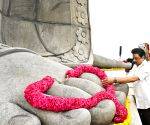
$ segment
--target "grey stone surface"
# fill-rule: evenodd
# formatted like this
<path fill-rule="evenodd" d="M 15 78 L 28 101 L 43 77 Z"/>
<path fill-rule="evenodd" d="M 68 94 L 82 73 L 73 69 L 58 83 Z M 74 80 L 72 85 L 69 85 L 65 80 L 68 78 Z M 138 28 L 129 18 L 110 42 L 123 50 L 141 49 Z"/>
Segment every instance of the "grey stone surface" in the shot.
<path fill-rule="evenodd" d="M 40 0 L 38 4 L 38 8 L 40 9 L 37 9 L 37 19 L 38 21 L 47 22 L 53 22 L 58 23 L 71 24 L 71 10 L 70 12 L 71 5 L 71 1 L 69 0 Z"/>
<path fill-rule="evenodd" d="M 130 70 L 131 64 L 132 63 L 124 63 L 124 62 L 111 59 L 101 56 L 94 54 L 94 60 L 93 65 L 101 68 L 129 68 Z"/>
<path fill-rule="evenodd" d="M 9 123 L 16 125 L 23 121 L 22 125 L 52 125 L 50 124 L 57 125 L 90 125 L 90 124 L 94 125 L 103 123 L 106 124 L 111 122 L 114 116 L 115 111 L 115 107 L 114 103 L 110 100 L 105 100 L 101 102 L 95 107 L 89 110 L 85 109 L 79 109 L 73 110 L 66 112 L 61 112 L 57 113 L 49 111 L 45 111 L 34 108 L 27 103 L 23 96 L 23 92 L 27 85 L 33 82 L 38 80 L 47 75 L 53 76 L 56 80 L 54 84 L 50 90 L 46 94 L 61 96 L 66 97 L 82 97 L 86 98 L 90 97 L 95 93 L 104 89 L 95 83 L 91 81 L 85 79 L 79 78 L 73 78 L 68 81 L 73 85 L 77 82 L 81 82 L 81 88 L 77 87 L 73 87 L 62 84 L 59 83 L 63 83 L 65 79 L 65 72 L 70 69 L 70 68 L 59 63 L 52 61 L 34 53 L 26 50 L 27 49 L 19 48 L 21 49 L 16 48 L 16 52 L 14 48 L 9 48 L 3 45 L 0 50 L 1 55 L 0 58 L 0 96 L 0 111 L 1 111 L 0 118 L 0 122 L 5 125 L 9 125 Z"/>
<path fill-rule="evenodd" d="M 113 122 L 112 121 L 112 120 L 115 114 L 115 109 L 116 111 L 114 103 L 110 100 L 105 100 L 101 101 L 95 108 L 89 110 L 91 114 L 91 116 L 95 117 L 92 119 L 92 125 L 107 125 Z"/>
<path fill-rule="evenodd" d="M 1 42 L 13 47 L 22 47 L 30 49 L 35 51 L 43 56 L 44 56 L 67 65 L 74 65 L 82 63 L 88 63 L 92 64 L 91 59 L 92 61 L 92 56 L 90 56 L 92 53 L 91 48 L 90 33 L 90 29 L 88 11 L 88 1 L 84 0 L 80 1 L 81 0 L 1 0 L 0 3 L 1 8 L 0 11 L 0 15 L 3 17 L 0 17 L 0 28 L 2 32 L 0 33 L 1 37 Z"/>
<path fill-rule="evenodd" d="M 121 91 L 125 93 L 126 95 L 127 96 L 129 92 L 129 88 L 128 84 L 115 84 L 116 90 L 117 91 Z"/>
<path fill-rule="evenodd" d="M 0 30 L 1 28 L 0 37 L 0 42 L 8 45 L 14 47 L 22 47 L 30 49 L 38 53 L 43 56 L 71 67 L 73 67 L 81 63 L 86 64 L 93 64 L 93 60 L 95 65 L 101 67 L 130 67 L 129 65 L 116 61 L 107 59 L 102 57 L 93 56 L 91 45 L 91 40 L 89 19 L 88 4 L 88 0 L 0 0 Z"/>
<path fill-rule="evenodd" d="M 114 103 L 110 100 L 104 100 L 102 101 L 95 107 L 89 110 L 91 114 L 91 124 L 94 125 L 106 125 L 110 123 L 111 123 L 112 120 L 115 114 L 115 110 L 116 110 Z M 67 85 L 79 88 L 83 90 L 91 95 L 93 95 L 97 93 L 97 92 L 104 91 L 104 87 L 103 89 L 100 85 L 98 85 L 95 83 L 89 80 L 78 78 L 70 78 L 70 79 L 65 81 L 64 84 Z M 121 93 L 118 93 L 118 97 L 120 94 Z"/>
<path fill-rule="evenodd" d="M 78 97 L 87 98 L 91 97 L 91 95 L 81 89 L 80 89 L 76 87 L 66 85 L 62 84 L 55 83 L 52 87 L 52 88 L 47 91 L 47 94 L 52 95 L 60 96 L 65 97 Z"/>
<path fill-rule="evenodd" d="M 92 82 L 92 87 L 90 87 L 92 88 L 88 87 L 90 85 L 83 84 L 86 82 L 89 84 L 91 84 L 87 81 L 82 82 L 84 81 L 80 80 L 82 81 L 80 83 L 79 80 L 74 80 L 75 82 L 71 85 L 74 86 L 78 86 L 76 87 L 81 88 L 82 85 L 84 87 L 82 87 L 86 92 L 85 88 L 86 90 L 87 88 L 91 90 L 89 91 L 93 91 L 91 93 L 95 94 L 94 93 L 99 91 L 99 90 L 102 91 L 103 89 L 100 90 L 100 88 L 98 89 L 93 87 L 96 84 L 101 87 L 102 89 L 102 84 L 100 79 L 95 75 L 90 73 L 83 73 L 81 76 L 82 80 L 83 79 L 86 79 L 95 83 L 94 85 L 93 85 L 93 84 Z M 129 88 L 130 87 L 126 84 L 115 84 L 116 95 L 119 101 L 123 104 L 125 104 L 125 101 L 128 94 Z M 94 92 L 93 90 L 94 88 Z"/>
<path fill-rule="evenodd" d="M 14 1 L 7 0 L 3 0 L 3 11 L 2 9 L 3 13 L 7 16 L 16 17 L 27 19 L 34 20 L 36 15 L 36 8 L 37 0 L 12 0 Z"/>
<path fill-rule="evenodd" d="M 108 60 L 105 58 L 97 58 L 93 56 L 91 45 L 88 5 L 88 0 L 0 0 L 0 42 L 15 48 L 8 48 L 8 46 L 0 44 L 0 96 L 0 119 L 0 125 L 66 125 L 105 125 L 109 124 L 113 119 L 115 111 L 115 106 L 113 102 L 109 100 L 105 100 L 101 102 L 95 107 L 89 110 L 85 109 L 78 109 L 70 111 L 57 113 L 35 109 L 27 103 L 23 96 L 23 92 L 26 86 L 33 82 L 38 80 L 47 75 L 49 75 L 55 78 L 57 82 L 53 86 L 48 92 L 47 94 L 68 97 L 82 97 L 87 98 L 99 91 L 105 90 L 100 85 L 100 80 L 95 76 L 91 74 L 84 74 L 78 79 L 71 79 L 68 81 L 64 81 L 69 85 L 59 84 L 65 80 L 65 72 L 70 68 L 63 65 L 67 65 L 73 67 L 79 64 L 93 64 L 93 60 L 96 62 L 96 66 L 100 66 L 104 63 L 108 67 L 126 67 L 126 64 L 120 63 L 116 61 Z M 48 59 L 41 57 L 41 55 L 48 58 Z M 119 93 L 117 97 L 122 97 Z M 19 47 L 25 47 L 23 48 L 17 48 Z M 52 60 L 58 61 L 56 62 L 50 60 Z"/>
<path fill-rule="evenodd" d="M 75 44 L 76 42 L 74 41 L 75 37 L 72 36 L 73 34 L 77 29 L 77 27 L 71 26 L 65 26 L 63 25 L 61 26 L 57 24 L 53 25 L 54 24 L 47 24 L 43 23 L 43 24 L 38 23 L 34 23 L 27 21 L 18 20 L 5 17 L 3 17 L 3 23 L 2 21 L 3 28 L 2 26 L 3 30 L 2 35 L 8 45 L 13 46 L 19 46 L 31 49 L 32 50 L 36 51 L 41 54 L 44 55 L 45 48 L 48 52 L 49 52 L 54 55 L 58 55 L 64 53 L 65 53 L 71 49 Z M 62 43 L 61 46 L 60 48 L 60 43 Z M 88 53 L 85 54 L 88 56 Z"/>
<path fill-rule="evenodd" d="M 41 125 L 41 123 L 38 117 L 35 116 L 30 113 L 29 113 L 18 106 L 18 105 L 8 102 L 2 103 L 1 101 L 0 106 L 0 113 L 1 111 L 0 118 L 0 125 Z"/>
<path fill-rule="evenodd" d="M 27 103 L 23 96 L 23 92 L 27 85 L 28 85 L 32 82 L 36 81 L 40 79 L 46 75 L 49 75 L 53 77 L 58 81 L 60 82 L 64 80 L 65 76 L 65 72 L 70 68 L 55 62 L 51 61 L 40 56 L 32 53 L 26 52 L 20 50 L 20 52 L 4 53 L 0 58 L 0 80 L 0 106 L 0 112 L 1 110 L 0 119 L 0 123 L 6 123 L 3 125 L 9 125 L 9 123 L 13 123 L 14 125 L 18 124 L 22 121 L 26 121 L 21 125 L 41 125 L 39 124 L 46 125 L 70 125 L 68 124 L 77 125 L 90 125 L 91 120 L 91 116 L 88 110 L 84 109 L 80 109 L 74 110 L 67 112 L 53 113 L 55 112 L 45 111 L 39 110 L 34 108 Z M 76 88 L 73 89 L 77 89 L 73 91 L 79 94 L 85 93 L 85 92 Z M 70 89 L 67 90 L 67 86 L 65 91 L 70 91 L 68 90 Z M 23 110 L 25 110 L 30 113 L 27 113 Z M 11 102 L 10 104 L 8 103 Z"/>
<path fill-rule="evenodd" d="M 91 81 L 97 84 L 98 85 L 103 86 L 100 79 L 99 78 L 99 77 L 93 74 L 89 73 L 83 73 L 80 77 L 84 79 L 86 79 Z"/>
<path fill-rule="evenodd" d="M 93 95 L 98 92 L 103 91 L 104 91 L 104 88 L 103 88 L 99 79 L 96 75 L 89 73 L 83 73 L 81 76 L 81 78 L 70 78 L 70 79 L 65 81 L 64 84 L 67 85 L 79 88 L 92 95 Z M 96 106 L 96 107 L 90 110 L 91 115 L 92 119 L 92 125 L 105 125 L 110 124 L 112 120 L 111 120 L 114 116 L 115 111 L 115 107 L 114 103 L 110 100 L 105 100 L 101 102 Z M 116 96 L 120 103 L 124 105 L 125 103 L 126 97 L 129 89 L 127 85 L 124 84 L 124 86 L 121 86 L 121 85 L 117 87 Z M 126 95 L 125 93 L 126 91 Z"/>
<path fill-rule="evenodd" d="M 127 97 L 125 93 L 121 91 L 116 91 L 116 96 L 118 100 L 119 100 L 121 104 L 125 105 L 126 97 Z"/>
<path fill-rule="evenodd" d="M 106 90 L 105 89 L 91 81 L 85 79 L 79 78 L 70 78 L 63 83 L 66 85 L 73 86 L 79 88 L 92 95 L 96 94 L 98 92 Z"/>
<path fill-rule="evenodd" d="M 34 51 L 39 50 L 38 53 L 42 53 L 44 51 L 44 47 L 41 44 L 37 36 L 38 36 L 36 32 L 35 25 L 31 22 L 19 20 L 14 19 L 3 16 L 2 23 L 2 28 L 3 32 L 1 33 L 2 37 L 3 44 L 4 43 L 5 43 L 10 46 L 15 47 L 22 47 L 30 49 Z"/>

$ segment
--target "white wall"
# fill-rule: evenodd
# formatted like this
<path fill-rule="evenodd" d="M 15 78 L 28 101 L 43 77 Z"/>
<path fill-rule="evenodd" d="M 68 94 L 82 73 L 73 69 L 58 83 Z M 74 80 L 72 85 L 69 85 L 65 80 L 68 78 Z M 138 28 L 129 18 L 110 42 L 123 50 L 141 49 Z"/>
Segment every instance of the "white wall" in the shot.
<path fill-rule="evenodd" d="M 122 55 L 122 59 L 125 59 L 133 56 L 129 53 L 131 49 L 138 46 L 138 44 L 145 42 L 146 42 L 150 43 L 150 0 L 89 0 L 90 20 L 91 25 L 92 43 L 94 53 L 113 59 L 119 59 L 119 46 L 122 45 L 123 47 Z"/>

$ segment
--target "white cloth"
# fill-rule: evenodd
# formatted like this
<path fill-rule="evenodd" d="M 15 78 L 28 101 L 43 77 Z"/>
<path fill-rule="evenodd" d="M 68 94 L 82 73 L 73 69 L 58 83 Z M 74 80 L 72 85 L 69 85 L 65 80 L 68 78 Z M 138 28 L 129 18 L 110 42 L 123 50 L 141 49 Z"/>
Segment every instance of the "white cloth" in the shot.
<path fill-rule="evenodd" d="M 136 104 L 138 109 L 145 109 L 150 108 L 150 63 L 144 60 L 139 66 L 134 65 L 132 69 L 129 73 L 128 76 L 138 76 L 140 80 L 134 82 L 133 84 L 133 88 L 136 100 Z"/>

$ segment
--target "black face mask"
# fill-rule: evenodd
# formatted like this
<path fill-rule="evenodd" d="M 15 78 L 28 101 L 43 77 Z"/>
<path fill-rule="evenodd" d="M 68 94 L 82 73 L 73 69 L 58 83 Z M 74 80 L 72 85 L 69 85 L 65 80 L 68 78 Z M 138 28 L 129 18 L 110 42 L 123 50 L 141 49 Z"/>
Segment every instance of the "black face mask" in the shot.
<path fill-rule="evenodd" d="M 134 59 L 132 58 L 128 58 L 126 61 L 130 63 L 131 63 L 131 68 L 129 69 L 133 69 L 132 68 L 135 63 Z"/>
<path fill-rule="evenodd" d="M 132 64 L 132 68 L 133 66 L 133 65 L 137 62 L 133 61 L 131 62 Z"/>
<path fill-rule="evenodd" d="M 130 63 L 135 64 L 136 62 L 134 60 Z"/>

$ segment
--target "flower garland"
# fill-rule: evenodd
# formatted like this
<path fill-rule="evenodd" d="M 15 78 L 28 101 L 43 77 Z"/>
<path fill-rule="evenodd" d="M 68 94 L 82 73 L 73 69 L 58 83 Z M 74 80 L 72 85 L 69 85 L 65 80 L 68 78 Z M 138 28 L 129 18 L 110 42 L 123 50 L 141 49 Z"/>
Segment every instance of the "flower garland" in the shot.
<path fill-rule="evenodd" d="M 109 84 L 105 85 L 107 86 L 104 86 L 106 91 L 102 92 L 99 92 L 92 97 L 94 97 L 98 99 L 100 103 L 101 100 L 108 99 L 112 100 L 115 104 L 116 108 L 116 111 L 114 119 L 113 119 L 115 123 L 119 123 L 124 121 L 127 117 L 127 110 L 118 100 L 115 95 L 115 89 L 113 85 Z M 90 65 L 80 65 L 74 68 L 75 69 L 68 70 L 66 74 L 67 76 L 67 78 L 74 77 L 80 77 L 83 73 L 87 72 L 85 73 L 91 73 L 97 75 L 101 81 L 107 77 L 106 73 L 102 70 L 96 67 L 94 67 Z"/>
<path fill-rule="evenodd" d="M 125 104 L 126 109 L 127 107 L 128 113 L 126 120 L 122 123 L 118 123 L 112 125 L 130 125 L 131 123 L 131 119 L 132 121 L 131 117 L 130 106 L 130 102 L 129 98 L 127 98 Z"/>
<path fill-rule="evenodd" d="M 73 109 L 84 108 L 89 109 L 96 106 L 99 102 L 105 99 L 110 99 L 115 103 L 116 107 L 116 111 L 114 119 L 114 122 L 119 123 L 119 122 L 123 122 L 126 118 L 127 116 L 127 112 L 126 108 L 122 105 L 120 103 L 116 97 L 114 96 L 115 94 L 114 87 L 111 85 L 106 86 L 106 91 L 99 92 L 97 93 L 93 96 L 87 99 L 83 98 L 76 98 L 70 97 L 72 98 L 66 98 L 57 96 L 53 96 L 44 94 L 53 84 L 54 83 L 54 79 L 52 77 L 48 76 L 47 76 L 43 78 L 43 79 L 33 83 L 28 86 L 27 87 L 24 92 L 24 96 L 28 103 L 32 105 L 33 107 L 38 108 L 44 110 L 48 110 L 56 112 L 72 110 Z M 82 65 L 78 66 L 74 69 L 67 71 L 66 76 L 67 74 L 67 78 L 74 77 L 79 77 L 82 73 L 87 72 L 92 73 L 96 75 L 101 79 L 103 79 L 107 77 L 105 73 L 103 71 L 96 67 L 85 65 Z"/>

